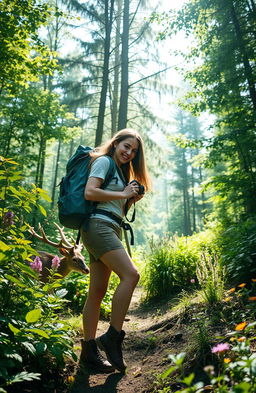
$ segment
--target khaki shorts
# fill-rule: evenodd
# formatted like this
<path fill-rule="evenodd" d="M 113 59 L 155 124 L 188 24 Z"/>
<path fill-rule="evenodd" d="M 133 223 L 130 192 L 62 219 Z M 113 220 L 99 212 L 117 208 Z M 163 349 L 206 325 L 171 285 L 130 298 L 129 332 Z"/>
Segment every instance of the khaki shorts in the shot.
<path fill-rule="evenodd" d="M 121 228 L 115 225 L 108 221 L 102 219 L 96 218 L 91 218 L 89 221 L 88 230 L 86 231 L 82 230 L 81 236 L 83 243 L 87 250 L 90 256 L 90 262 L 97 260 L 99 260 L 102 255 L 109 251 L 117 249 L 123 249 L 124 247 L 121 241 L 122 239 L 122 232 Z"/>

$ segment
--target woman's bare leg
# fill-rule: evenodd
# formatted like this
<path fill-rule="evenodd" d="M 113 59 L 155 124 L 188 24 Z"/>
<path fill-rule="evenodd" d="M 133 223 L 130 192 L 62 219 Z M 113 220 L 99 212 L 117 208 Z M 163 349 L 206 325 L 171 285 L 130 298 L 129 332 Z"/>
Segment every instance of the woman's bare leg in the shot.
<path fill-rule="evenodd" d="M 109 271 L 113 270 L 120 278 L 120 282 L 114 294 L 112 302 L 111 324 L 119 333 L 122 329 L 123 323 L 128 309 L 131 301 L 132 295 L 137 284 L 139 279 L 139 274 L 136 268 L 131 259 L 127 253 L 124 249 L 119 249 L 106 252 L 100 259 L 109 270 Z"/>
<path fill-rule="evenodd" d="M 100 309 L 101 302 L 106 292 L 111 271 L 107 266 L 100 261 L 95 261 L 90 264 L 90 283 L 88 296 L 83 310 L 83 320 L 84 340 L 87 341 L 95 338 L 98 323 L 99 319 Z"/>

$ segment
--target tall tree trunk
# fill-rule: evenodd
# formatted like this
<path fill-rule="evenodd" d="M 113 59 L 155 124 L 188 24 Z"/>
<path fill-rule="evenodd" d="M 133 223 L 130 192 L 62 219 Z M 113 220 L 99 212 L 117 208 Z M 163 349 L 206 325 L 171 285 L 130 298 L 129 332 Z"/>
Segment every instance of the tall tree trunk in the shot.
<path fill-rule="evenodd" d="M 193 166 L 191 168 L 191 178 L 192 196 L 191 200 L 192 206 L 192 220 L 193 232 L 196 232 L 196 203 L 194 187 L 195 187 L 195 182 L 194 171 L 195 173 Z M 191 153 L 190 157 L 192 161 L 193 156 L 192 151 L 191 149 Z"/>
<path fill-rule="evenodd" d="M 42 145 L 41 140 L 40 140 L 38 156 L 36 172 L 35 177 L 35 185 L 38 186 L 39 186 L 39 176 L 41 163 L 42 149 Z M 42 137 L 41 138 L 42 140 Z"/>
<path fill-rule="evenodd" d="M 203 225 L 205 222 L 205 211 L 204 213 L 205 207 L 205 203 L 206 199 L 204 191 L 203 193 L 202 191 L 201 196 L 202 208 L 200 209 L 200 213 Z M 202 168 L 203 167 L 199 166 L 199 176 L 200 184 L 204 183 L 203 182 L 203 177 Z"/>
<path fill-rule="evenodd" d="M 121 88 L 119 108 L 118 125 L 119 130 L 126 128 L 127 123 L 128 103 L 128 63 L 129 41 L 129 0 L 124 0 L 123 19 L 122 47 L 121 60 Z"/>
<path fill-rule="evenodd" d="M 111 128 L 111 135 L 113 136 L 117 131 L 118 106 L 119 90 L 120 68 L 120 48 L 121 26 L 121 20 L 122 4 L 122 0 L 117 0 L 117 10 L 116 25 L 115 48 L 115 54 L 114 71 L 113 94 L 111 114 L 112 125 Z"/>
<path fill-rule="evenodd" d="M 55 167 L 54 177 L 52 187 L 52 195 L 51 199 L 52 199 L 51 205 L 51 209 L 55 208 L 54 207 L 55 199 L 56 187 L 58 174 L 59 162 L 61 146 L 61 140 L 59 140 L 58 143 L 57 153 Z"/>
<path fill-rule="evenodd" d="M 254 110 L 254 121 L 256 118 L 256 98 L 255 79 L 253 75 L 253 73 L 252 68 L 250 64 L 244 39 L 242 29 L 239 22 L 234 5 L 233 0 L 231 0 L 230 4 L 231 4 L 230 10 L 231 12 L 231 16 L 235 30 L 236 35 L 238 43 L 242 56 L 244 66 L 244 70 L 245 76 L 246 77 L 249 89 L 250 98 L 251 98 Z"/>
<path fill-rule="evenodd" d="M 114 0 L 110 0 L 110 10 L 109 7 L 109 0 L 105 0 L 105 30 L 104 51 L 103 72 L 101 92 L 99 109 L 98 114 L 97 127 L 96 131 L 95 146 L 99 146 L 102 141 L 104 122 L 106 103 L 108 87 L 109 77 L 109 66 L 110 50 L 111 32 L 113 20 L 113 12 Z"/>
<path fill-rule="evenodd" d="M 185 155 L 185 149 L 182 149 L 182 162 L 183 174 L 182 178 L 183 182 L 183 201 L 184 221 L 184 234 L 185 236 L 193 234 L 192 233 L 191 229 L 190 210 L 190 205 L 188 187 L 188 180 L 187 165 L 187 161 Z"/>
<path fill-rule="evenodd" d="M 42 137 L 40 143 L 40 147 L 41 153 L 40 162 L 39 173 L 38 182 L 38 186 L 39 188 L 43 188 L 44 171 L 45 165 L 46 146 L 46 141 L 45 137 Z"/>

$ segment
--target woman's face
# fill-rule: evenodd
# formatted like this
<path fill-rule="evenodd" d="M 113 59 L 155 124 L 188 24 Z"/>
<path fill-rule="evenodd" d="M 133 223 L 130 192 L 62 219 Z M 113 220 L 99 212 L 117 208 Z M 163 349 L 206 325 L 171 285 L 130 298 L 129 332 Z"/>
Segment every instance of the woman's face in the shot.
<path fill-rule="evenodd" d="M 137 139 L 132 137 L 129 137 L 118 143 L 116 143 L 115 147 L 115 151 L 113 157 L 117 165 L 120 166 L 127 163 L 132 160 L 133 160 L 137 153 L 139 148 L 139 143 Z"/>

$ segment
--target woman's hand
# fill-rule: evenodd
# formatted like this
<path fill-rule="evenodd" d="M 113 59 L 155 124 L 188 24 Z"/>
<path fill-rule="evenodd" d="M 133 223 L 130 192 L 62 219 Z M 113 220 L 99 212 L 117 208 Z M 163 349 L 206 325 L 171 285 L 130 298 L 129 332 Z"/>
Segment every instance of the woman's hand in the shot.
<path fill-rule="evenodd" d="M 137 202 L 144 197 L 144 194 L 139 194 L 133 197 L 128 200 L 127 210 L 129 210 L 132 205 Z"/>
<path fill-rule="evenodd" d="M 138 195 L 132 198 L 132 202 L 136 202 L 135 203 L 137 202 L 144 197 L 145 194 L 138 194 Z"/>
<path fill-rule="evenodd" d="M 134 182 L 133 183 L 129 183 L 125 188 L 123 192 L 125 200 L 126 199 L 135 198 L 139 196 L 138 194 L 139 188 L 138 184 Z"/>

